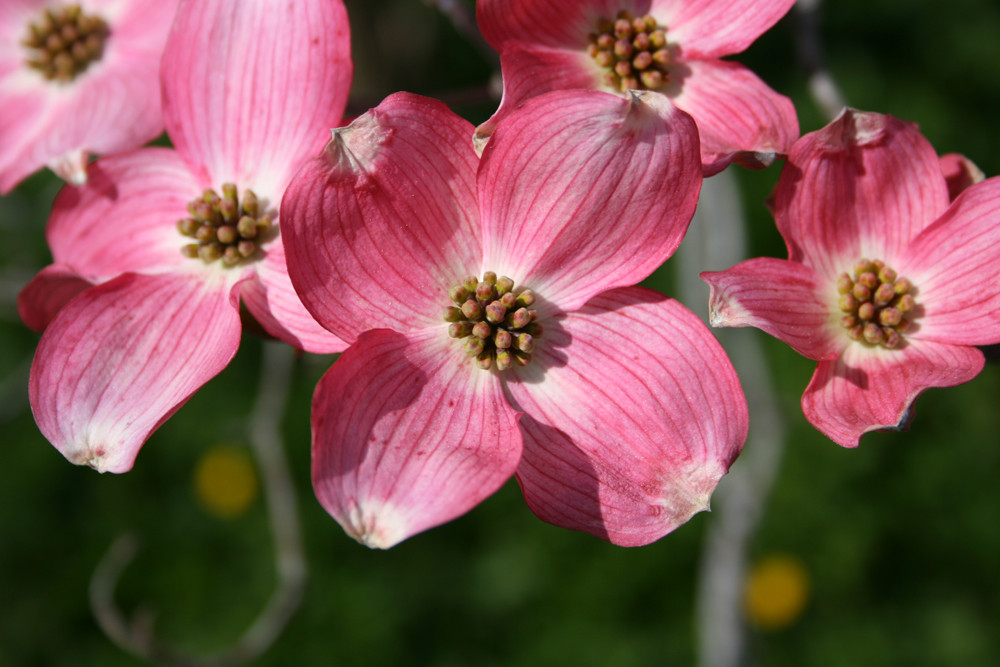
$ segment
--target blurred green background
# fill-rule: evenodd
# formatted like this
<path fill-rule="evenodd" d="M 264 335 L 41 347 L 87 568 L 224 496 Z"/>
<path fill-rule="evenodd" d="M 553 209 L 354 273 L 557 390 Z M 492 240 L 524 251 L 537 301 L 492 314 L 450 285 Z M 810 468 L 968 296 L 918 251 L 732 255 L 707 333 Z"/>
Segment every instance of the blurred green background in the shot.
<path fill-rule="evenodd" d="M 178 649 L 219 650 L 239 635 L 266 600 L 275 581 L 265 503 L 259 493 L 229 519 L 210 512 L 195 490 L 196 471 L 206 454 L 225 444 L 249 456 L 247 429 L 264 343 L 247 334 L 236 360 L 149 439 L 132 472 L 116 477 L 69 465 L 37 432 L 27 404 L 27 374 L 37 337 L 20 323 L 15 304 L 19 288 L 50 259 L 42 236 L 48 208 L 60 184 L 43 172 L 0 200 L 0 421 L 4 464 L 0 469 L 0 665 L 140 665 L 103 636 L 89 612 L 86 589 L 95 566 L 117 535 L 131 533 L 142 548 L 122 579 L 118 599 L 124 610 L 154 610 L 158 635 Z M 859 450 L 843 450 L 816 432 L 803 418 L 798 402 L 814 365 L 755 329 L 736 333 L 760 338 L 776 376 L 789 437 L 776 485 L 751 548 L 751 564 L 784 553 L 805 577 L 805 607 L 772 624 L 759 617 L 749 639 L 752 665 L 992 665 L 1000 655 L 1000 446 L 1000 370 L 994 360 L 974 382 L 957 388 L 928 391 L 918 402 L 911 432 L 866 435 Z M 309 404 L 312 388 L 332 358 L 304 357 L 296 361 L 294 388 L 282 426 L 299 496 L 310 574 L 303 606 L 259 665 L 694 665 L 696 584 L 709 512 L 648 548 L 624 549 L 541 523 L 525 507 L 514 482 L 465 517 L 381 553 L 367 550 L 346 537 L 314 500 L 309 483 Z M 836 0 L 823 6 L 822 35 L 829 68 L 853 106 L 916 121 L 939 152 L 962 151 L 990 175 L 1000 174 L 1000 74 L 1000 6 L 991 0 Z M 443 98 L 474 122 L 485 120 L 497 102 L 484 96 L 493 66 L 437 9 L 419 0 L 349 0 L 356 71 L 350 111 L 358 113 L 399 89 Z M 808 96 L 794 48 L 794 17 L 788 17 L 738 58 L 796 103 L 803 133 L 826 124 Z M 780 173 L 776 168 L 738 174 L 752 228 L 752 255 L 783 256 L 783 246 L 762 203 Z M 651 283 L 670 294 L 670 263 Z M 757 595 L 782 597 L 781 578 Z"/>

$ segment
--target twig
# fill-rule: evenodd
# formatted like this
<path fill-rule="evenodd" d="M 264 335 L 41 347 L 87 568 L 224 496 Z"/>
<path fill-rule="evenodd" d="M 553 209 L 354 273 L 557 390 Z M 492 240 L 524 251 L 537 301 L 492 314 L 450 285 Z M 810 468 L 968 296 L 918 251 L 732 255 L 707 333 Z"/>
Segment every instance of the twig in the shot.
<path fill-rule="evenodd" d="M 798 0 L 794 8 L 797 19 L 795 38 L 799 60 L 808 78 L 810 92 L 813 99 L 826 117 L 832 121 L 846 105 L 845 98 L 825 65 L 819 27 L 819 22 L 821 0 Z"/>
<path fill-rule="evenodd" d="M 743 451 L 730 473 L 722 479 L 713 497 L 712 510 L 701 565 L 697 605 L 699 659 L 701 667 L 737 667 L 745 662 L 745 625 L 742 613 L 742 594 L 749 542 L 755 531 L 781 459 L 784 434 L 770 375 L 756 332 L 745 330 L 716 330 L 716 334 L 726 349 L 746 391 L 751 419 L 748 439 Z M 746 254 L 745 220 L 734 175 L 732 168 L 705 181 L 695 217 L 678 253 L 679 292 L 682 300 L 705 318 L 709 288 L 697 277 L 700 270 L 722 270 L 744 259 Z"/>
<path fill-rule="evenodd" d="M 152 663 L 181 667 L 226 667 L 246 664 L 259 656 L 275 641 L 300 603 L 306 578 L 306 568 L 293 484 L 283 451 L 280 424 L 288 394 L 293 363 L 293 351 L 283 344 L 265 343 L 261 379 L 250 425 L 250 438 L 257 456 L 268 503 L 269 517 L 275 543 L 277 585 L 270 599 L 255 621 L 234 644 L 219 652 L 207 655 L 190 655 L 172 649 L 159 642 L 154 635 L 151 614 L 137 613 L 130 622 L 116 605 L 114 593 L 123 571 L 134 558 L 138 549 L 137 541 L 129 534 L 118 538 L 95 569 L 89 591 L 92 612 L 105 634 L 121 648 Z"/>

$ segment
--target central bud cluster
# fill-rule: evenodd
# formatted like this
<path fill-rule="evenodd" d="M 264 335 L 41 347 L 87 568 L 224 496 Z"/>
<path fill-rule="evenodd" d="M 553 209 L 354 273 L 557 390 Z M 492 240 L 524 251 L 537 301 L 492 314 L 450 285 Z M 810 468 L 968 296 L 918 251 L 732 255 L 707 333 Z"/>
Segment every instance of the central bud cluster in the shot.
<path fill-rule="evenodd" d="M 601 19 L 598 23 L 597 32 L 590 35 L 588 53 L 600 67 L 606 70 L 602 80 L 605 85 L 621 92 L 631 89 L 644 90 L 657 90 L 669 81 L 669 66 L 673 59 L 665 28 L 661 27 L 651 15 L 636 17 L 630 12 L 622 9 L 615 20 Z"/>
<path fill-rule="evenodd" d="M 184 245 L 181 249 L 182 254 L 191 258 L 201 258 L 206 264 L 221 259 L 225 265 L 231 266 L 251 257 L 256 251 L 261 238 L 272 228 L 272 221 L 269 215 L 262 215 L 260 202 L 252 190 L 245 190 L 241 202 L 236 184 L 227 183 L 222 186 L 221 198 L 213 189 L 206 189 L 201 196 L 189 202 L 187 208 L 190 217 L 177 221 L 177 229 L 184 236 L 194 239 L 198 242 Z"/>
<path fill-rule="evenodd" d="M 844 272 L 838 277 L 839 306 L 844 315 L 840 321 L 852 340 L 861 341 L 891 349 L 899 347 L 903 341 L 902 334 L 910 327 L 916 305 L 913 295 L 913 287 L 907 279 L 898 277 L 896 272 L 880 260 L 861 259 L 855 265 L 853 275 Z"/>
<path fill-rule="evenodd" d="M 499 370 L 505 370 L 514 365 L 524 366 L 530 362 L 535 340 L 542 336 L 542 326 L 536 322 L 538 312 L 530 308 L 535 303 L 535 295 L 528 289 L 515 292 L 513 280 L 503 275 L 498 278 L 495 272 L 485 272 L 481 282 L 473 275 L 449 290 L 449 296 L 455 305 L 445 307 L 444 318 L 449 323 L 449 336 L 459 339 L 466 339 L 465 350 L 470 356 L 475 357 L 478 367 L 485 370 L 495 366 Z"/>
<path fill-rule="evenodd" d="M 107 24 L 99 17 L 83 13 L 79 5 L 65 5 L 55 9 L 46 8 L 39 19 L 28 26 L 28 33 L 21 44 L 29 49 L 30 54 L 26 60 L 28 66 L 38 71 L 47 79 L 65 83 L 72 81 L 93 63 L 101 59 L 109 32 Z"/>

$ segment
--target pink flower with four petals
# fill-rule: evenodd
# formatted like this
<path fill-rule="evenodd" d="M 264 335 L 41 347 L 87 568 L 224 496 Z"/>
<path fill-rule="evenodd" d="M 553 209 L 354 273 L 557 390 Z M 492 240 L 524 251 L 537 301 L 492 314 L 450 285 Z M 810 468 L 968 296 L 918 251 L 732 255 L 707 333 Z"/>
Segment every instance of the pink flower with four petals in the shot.
<path fill-rule="evenodd" d="M 89 167 L 87 186 L 64 189 L 56 199 L 47 232 L 55 262 L 41 272 L 18 297 L 23 320 L 35 329 L 45 329 L 33 362 L 29 390 L 32 409 L 40 430 L 70 461 L 117 473 L 130 469 L 139 449 L 152 432 L 206 382 L 226 366 L 237 350 L 241 332 L 240 301 L 271 335 L 310 352 L 336 352 L 347 346 L 311 319 L 294 292 L 286 271 L 279 207 L 281 197 L 296 168 L 323 146 L 328 128 L 339 124 L 352 74 L 347 16 L 340 0 L 272 2 L 268 0 L 182 0 L 164 54 L 162 78 L 166 127 L 176 149 L 147 148 L 100 159 Z"/>
<path fill-rule="evenodd" d="M 787 151 L 800 134 L 792 101 L 772 90 L 745 66 L 719 58 L 741 52 L 786 14 L 795 0 L 480 0 L 477 4 L 478 23 L 486 39 L 500 54 L 504 90 L 501 106 L 491 119 L 476 129 L 482 143 L 506 114 L 530 97 L 547 91 L 563 89 L 597 89 L 621 92 L 629 88 L 659 90 L 695 119 L 701 138 L 701 155 L 705 176 L 717 173 L 733 161 L 749 166 L 767 166 Z"/>
<path fill-rule="evenodd" d="M 902 427 L 908 424 L 914 399 L 926 388 L 958 385 L 972 379 L 983 369 L 984 356 L 975 346 L 1000 342 L 1000 179 L 992 178 L 964 188 L 951 203 L 946 175 L 953 181 L 962 160 L 952 157 L 942 161 L 915 127 L 888 116 L 847 109 L 826 128 L 806 135 L 793 147 L 775 192 L 773 207 L 777 225 L 788 246 L 789 260 L 756 257 L 726 271 L 701 274 L 711 287 L 710 308 L 712 326 L 755 326 L 786 342 L 803 355 L 819 362 L 801 402 L 807 419 L 840 446 L 856 447 L 862 434 L 876 429 Z"/>
<path fill-rule="evenodd" d="M 291 278 L 303 301 L 319 322 L 352 345 L 320 381 L 313 399 L 313 485 L 321 503 L 349 534 L 368 546 L 385 548 L 467 512 L 515 474 L 530 508 L 543 520 L 628 546 L 651 543 L 707 507 L 709 495 L 738 453 L 747 433 L 746 405 L 737 378 L 722 349 L 699 319 L 676 302 L 635 284 L 664 262 L 680 243 L 696 205 L 701 176 L 696 129 L 689 117 L 656 92 L 621 97 L 593 91 L 559 91 L 535 98 L 502 121 L 479 162 L 471 144 L 472 126 L 436 101 L 405 94 L 394 95 L 335 134 L 323 153 L 303 168 L 290 185 L 282 204 Z"/>
<path fill-rule="evenodd" d="M 6 193 L 37 169 L 47 165 L 68 182 L 83 184 L 90 153 L 111 153 L 137 148 L 162 133 L 164 127 L 158 73 L 165 42 L 178 0 L 81 0 L 77 2 L 54 2 L 50 0 L 5 0 L 0 6 L 0 193 Z"/>

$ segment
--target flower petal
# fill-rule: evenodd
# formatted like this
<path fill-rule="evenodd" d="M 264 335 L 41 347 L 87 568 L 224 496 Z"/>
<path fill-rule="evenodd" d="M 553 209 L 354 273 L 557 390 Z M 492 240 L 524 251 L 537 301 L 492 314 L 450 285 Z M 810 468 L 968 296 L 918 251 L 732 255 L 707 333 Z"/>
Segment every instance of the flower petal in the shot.
<path fill-rule="evenodd" d="M 35 276 L 21 291 L 18 296 L 18 309 L 20 317 L 28 327 L 38 332 L 43 331 L 63 306 L 79 293 L 93 286 L 93 284 L 65 265 L 55 264 L 46 267 Z"/>
<path fill-rule="evenodd" d="M 789 248 L 790 259 L 803 262 L 823 275 L 834 279 L 863 257 L 882 260 L 893 267 L 904 247 L 924 228 L 931 224 L 948 206 L 948 194 L 936 153 L 916 127 L 889 116 L 847 109 L 824 129 L 805 135 L 791 150 L 775 192 L 774 207 L 777 225 Z"/>
<path fill-rule="evenodd" d="M 786 154 L 800 135 L 795 109 L 790 99 L 774 91 L 750 70 L 740 64 L 718 60 L 686 62 L 675 69 L 681 74 L 677 94 L 671 95 L 672 88 L 667 91 L 674 103 L 693 117 L 697 124 L 701 140 L 701 152 L 705 175 L 709 176 L 719 172 L 732 161 L 747 167 L 756 168 L 769 166 L 777 156 Z"/>
<path fill-rule="evenodd" d="M 955 153 L 951 153 L 940 156 L 941 168 L 947 182 L 950 200 L 954 200 L 960 193 L 970 186 L 985 180 L 985 175 L 977 165 L 963 155 Z"/>
<path fill-rule="evenodd" d="M 697 58 L 714 58 L 741 52 L 771 27 L 789 11 L 796 0 L 652 0 L 652 13 L 667 29 L 668 38 L 680 44 L 686 60 Z"/>
<path fill-rule="evenodd" d="M 846 336 L 836 337 L 830 325 L 835 315 L 831 313 L 830 302 L 836 295 L 835 287 L 819 279 L 813 270 L 797 262 L 770 258 L 754 258 L 741 263 L 728 270 L 719 272 L 704 272 L 699 274 L 711 287 L 709 309 L 711 327 L 737 327 L 752 326 L 764 331 L 788 344 L 799 353 L 811 359 L 832 359 L 837 357 L 845 345 Z M 825 300 L 821 297 L 825 289 L 830 291 L 831 299 Z"/>
<path fill-rule="evenodd" d="M 177 269 L 193 262 L 180 253 L 187 240 L 176 229 L 177 220 L 187 216 L 186 203 L 200 194 L 205 184 L 197 179 L 175 151 L 163 148 L 148 148 L 100 159 L 88 168 L 88 185 L 81 187 L 64 186 L 55 200 L 46 233 L 56 263 L 65 264 L 87 278 L 109 277 L 128 271 L 148 273 Z"/>
<path fill-rule="evenodd" d="M 164 113 L 169 135 L 180 153 L 197 165 L 204 166 L 216 186 L 229 181 L 278 197 L 304 159 L 320 150 L 330 128 L 338 126 L 345 106 L 352 73 L 347 15 L 340 0 L 272 2 L 268 0 L 221 0 L 213 2 L 182 1 L 165 51 L 163 68 Z"/>
<path fill-rule="evenodd" d="M 529 100 L 500 124 L 483 155 L 478 182 L 486 255 L 484 266 L 526 285 L 562 310 L 573 310 L 606 288 L 637 283 L 665 261 L 679 245 L 694 212 L 701 183 L 697 133 L 692 120 L 660 94 L 635 91 L 627 98 L 598 91 L 555 91 Z"/>
<path fill-rule="evenodd" d="M 802 407 L 806 417 L 814 426 L 838 444 L 845 447 L 857 447 L 861 436 L 867 432 L 882 429 L 898 430 L 906 428 L 912 416 L 911 405 L 918 395 L 929 387 L 948 387 L 968 382 L 980 372 L 984 365 L 984 355 L 976 348 L 910 339 L 906 346 L 895 350 L 867 347 L 859 343 L 848 347 L 840 360 L 821 361 L 802 399 Z"/>
<path fill-rule="evenodd" d="M 318 384 L 313 401 L 313 484 L 319 501 L 351 537 L 372 548 L 389 548 L 408 537 L 458 517 L 492 494 L 513 474 L 521 455 L 521 437 L 517 427 L 517 413 L 506 403 L 497 374 L 476 369 L 447 336 L 443 326 L 407 336 L 384 329 L 367 331 L 343 354 Z"/>
<path fill-rule="evenodd" d="M 724 351 L 702 322 L 678 303 L 643 287 L 613 290 L 595 297 L 582 309 L 567 316 L 559 326 L 548 326 L 531 364 L 517 371 L 518 376 L 506 384 L 514 405 L 525 412 L 520 424 L 525 435 L 524 456 L 517 475 L 529 507 L 544 521 L 587 532 L 617 544 L 629 546 L 651 543 L 688 520 L 694 513 L 707 509 L 710 493 L 738 454 L 747 436 L 747 409 L 739 381 Z"/>
<path fill-rule="evenodd" d="M 602 18 L 613 19 L 619 10 L 639 6 L 638 12 L 650 4 L 648 0 L 588 0 L 584 2 L 577 0 L 479 0 L 476 4 L 477 21 L 484 38 L 500 53 L 512 42 L 558 48 L 586 50 L 589 34 L 595 32 L 598 21 Z"/>
<path fill-rule="evenodd" d="M 364 330 L 381 327 L 402 331 L 440 324 L 442 308 L 449 304 L 448 288 L 481 269 L 482 250 L 474 181 L 477 159 L 471 144 L 472 126 L 435 100 L 403 93 L 392 95 L 346 128 L 337 130 L 322 155 L 309 161 L 290 184 L 282 203 L 281 221 L 291 280 L 306 307 L 322 325 L 350 343 Z"/>
<path fill-rule="evenodd" d="M 72 463 L 88 465 L 102 472 L 125 472 L 131 468 L 138 451 L 150 435 L 199 388 L 228 364 L 240 343 L 240 324 L 235 293 L 218 285 L 210 287 L 195 276 L 126 274 L 82 293 L 63 308 L 42 337 L 33 362 L 29 386 L 29 396 L 35 419 L 44 436 Z"/>
<path fill-rule="evenodd" d="M 918 328 L 910 336 L 953 344 L 976 345 L 1000 343 L 1000 284 L 997 277 L 1000 264 L 1000 177 L 995 177 L 965 189 L 941 218 L 917 237 L 901 259 L 899 271 L 915 285 L 917 303 L 924 307 L 924 315 L 917 320 Z"/>
<path fill-rule="evenodd" d="M 570 51 L 529 46 L 513 43 L 504 47 L 500 57 L 503 80 L 503 96 L 499 107 L 490 119 L 476 128 L 475 139 L 477 150 L 480 154 L 499 122 L 527 99 L 550 91 L 572 89 L 601 89 L 601 82 L 592 60 L 584 51 Z"/>
<path fill-rule="evenodd" d="M 302 304 L 294 290 L 288 275 L 282 238 L 280 236 L 266 248 L 266 257 L 255 265 L 256 278 L 242 283 L 240 296 L 250 312 L 268 333 L 300 349 L 318 354 L 342 352 L 348 345 L 318 324 Z"/>

